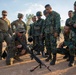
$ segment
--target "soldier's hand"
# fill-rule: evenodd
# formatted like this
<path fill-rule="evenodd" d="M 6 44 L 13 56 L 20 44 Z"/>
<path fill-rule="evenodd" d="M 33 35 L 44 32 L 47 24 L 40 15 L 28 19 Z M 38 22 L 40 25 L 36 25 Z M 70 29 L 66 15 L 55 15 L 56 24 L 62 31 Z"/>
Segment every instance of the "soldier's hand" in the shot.
<path fill-rule="evenodd" d="M 76 28 L 76 24 L 74 24 L 73 27 Z"/>
<path fill-rule="evenodd" d="M 56 37 L 58 37 L 58 33 L 56 31 L 54 34 L 54 37 L 58 38 Z"/>
<path fill-rule="evenodd" d="M 23 49 L 21 52 L 21 55 L 25 54 L 26 52 L 27 51 Z"/>
<path fill-rule="evenodd" d="M 59 48 L 61 48 L 63 44 L 63 42 L 61 42 L 58 47 Z"/>
<path fill-rule="evenodd" d="M 22 46 L 23 45 L 18 45 L 17 48 L 21 48 Z"/>

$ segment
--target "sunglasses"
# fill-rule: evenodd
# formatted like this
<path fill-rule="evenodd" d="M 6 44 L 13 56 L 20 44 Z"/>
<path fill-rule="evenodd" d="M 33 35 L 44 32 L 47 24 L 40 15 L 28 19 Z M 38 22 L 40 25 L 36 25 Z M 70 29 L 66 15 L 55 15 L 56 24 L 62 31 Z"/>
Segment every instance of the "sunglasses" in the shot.
<path fill-rule="evenodd" d="M 7 16 L 7 14 L 2 14 L 3 16 Z"/>
<path fill-rule="evenodd" d="M 18 32 L 22 34 L 25 32 Z"/>

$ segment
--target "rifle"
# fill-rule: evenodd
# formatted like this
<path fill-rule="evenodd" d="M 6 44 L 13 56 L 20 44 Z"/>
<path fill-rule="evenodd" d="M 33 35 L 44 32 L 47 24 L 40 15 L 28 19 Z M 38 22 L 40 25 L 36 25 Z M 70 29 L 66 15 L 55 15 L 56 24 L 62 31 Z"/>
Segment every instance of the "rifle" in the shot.
<path fill-rule="evenodd" d="M 36 58 L 36 55 L 30 50 L 29 49 L 26 45 L 25 43 L 21 42 L 19 38 L 17 38 L 17 39 L 22 45 L 25 50 L 30 54 L 31 54 L 31 56 L 35 59 L 38 64 L 39 62 L 39 65 L 29 71 L 32 72 L 37 68 L 40 67 L 41 69 L 42 65 L 46 67 L 49 71 L 51 71 L 48 65 L 47 67 L 37 56 Z M 34 49 L 33 47 L 32 51 Z"/>

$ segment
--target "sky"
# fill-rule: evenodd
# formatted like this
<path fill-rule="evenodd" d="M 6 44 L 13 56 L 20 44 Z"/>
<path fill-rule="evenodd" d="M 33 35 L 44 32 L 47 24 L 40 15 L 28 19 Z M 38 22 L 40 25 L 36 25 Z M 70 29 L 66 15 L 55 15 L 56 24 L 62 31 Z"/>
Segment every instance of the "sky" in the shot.
<path fill-rule="evenodd" d="M 46 8 L 44 8 L 46 4 L 50 4 L 53 10 L 59 13 L 61 17 L 62 24 L 64 24 L 66 19 L 68 18 L 68 12 L 69 10 L 73 10 L 74 6 L 73 5 L 75 1 L 76 0 L 0 0 L 0 18 L 1 16 L 1 11 L 3 10 L 7 10 L 8 14 L 8 17 L 11 22 L 17 19 L 17 14 L 20 13 L 24 14 L 24 18 L 23 19 L 25 22 L 26 14 L 34 14 L 35 15 L 37 11 L 41 11 L 44 12 L 42 11 Z M 44 16 L 43 17 L 44 19 Z"/>

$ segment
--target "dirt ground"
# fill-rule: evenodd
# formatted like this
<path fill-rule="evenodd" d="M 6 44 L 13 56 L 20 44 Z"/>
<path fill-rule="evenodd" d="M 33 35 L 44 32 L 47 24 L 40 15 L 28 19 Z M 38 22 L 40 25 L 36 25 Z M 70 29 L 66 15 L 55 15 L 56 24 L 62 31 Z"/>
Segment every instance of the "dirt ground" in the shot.
<path fill-rule="evenodd" d="M 23 62 L 19 62 L 15 61 L 15 63 L 13 65 L 9 66 L 8 67 L 5 63 L 5 60 L 0 60 L 0 75 L 76 75 L 76 65 L 73 67 L 68 67 L 68 62 L 67 61 L 63 59 L 63 55 L 58 54 L 57 56 L 57 60 L 56 65 L 52 66 L 49 65 L 50 62 L 45 62 L 45 58 L 42 58 L 42 56 L 38 56 L 42 61 L 43 62 L 48 66 L 49 66 L 49 67 L 51 70 L 51 72 L 47 70 L 47 68 L 43 66 L 42 66 L 41 70 L 40 68 L 37 68 L 35 71 L 31 72 L 30 73 L 30 69 L 31 69 L 38 65 L 38 64 L 35 60 L 31 60 L 29 54 L 25 55 L 20 58 L 23 59 Z M 59 40 L 62 41 L 64 40 Z"/>

